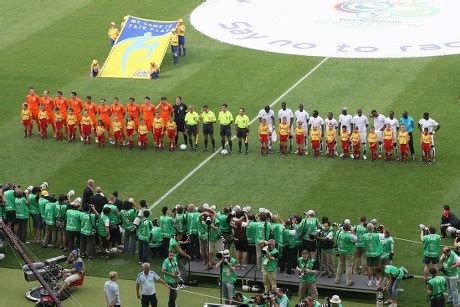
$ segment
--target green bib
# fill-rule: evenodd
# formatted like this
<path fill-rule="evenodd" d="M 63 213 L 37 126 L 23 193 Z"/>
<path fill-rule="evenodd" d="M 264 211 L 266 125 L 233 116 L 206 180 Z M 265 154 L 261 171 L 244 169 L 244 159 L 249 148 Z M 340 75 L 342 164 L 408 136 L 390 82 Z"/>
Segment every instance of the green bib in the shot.
<path fill-rule="evenodd" d="M 440 253 L 440 236 L 437 234 L 431 234 L 423 236 L 424 254 L 424 256 L 429 257 L 439 257 Z"/>
<path fill-rule="evenodd" d="M 222 282 L 225 283 L 235 283 L 237 280 L 236 272 L 231 270 L 228 264 L 222 264 Z M 231 257 L 228 261 L 230 265 L 234 266 L 237 262 L 237 260 L 236 259 Z"/>
<path fill-rule="evenodd" d="M 195 235 L 198 234 L 199 226 L 199 213 L 195 211 L 196 212 L 193 212 L 187 213 L 187 228 L 188 234 L 193 235 L 191 234 Z"/>
<path fill-rule="evenodd" d="M 367 233 L 367 228 L 360 224 L 356 226 L 355 227 L 355 233 L 358 239 L 355 245 L 357 247 L 364 247 L 363 235 Z"/>
<path fill-rule="evenodd" d="M 105 221 L 110 219 L 105 214 L 101 214 L 98 220 L 98 234 L 103 237 L 107 237 L 108 235 L 108 233 L 105 226 Z"/>
<path fill-rule="evenodd" d="M 175 258 L 171 259 L 167 258 L 168 259 L 165 259 L 162 265 L 162 270 L 172 273 L 176 272 L 178 271 L 178 267 L 177 262 Z M 176 277 L 174 277 L 168 274 L 164 274 L 164 281 L 168 284 L 176 284 Z"/>
<path fill-rule="evenodd" d="M 96 217 L 94 213 L 88 213 L 84 212 L 86 213 L 81 213 L 80 220 L 80 229 L 81 234 L 89 236 L 89 235 L 93 235 L 93 228 L 95 228 L 96 224 Z"/>
<path fill-rule="evenodd" d="M 38 196 L 34 194 L 31 194 L 29 198 L 29 213 L 32 214 L 38 214 L 40 213 L 39 209 Z"/>
<path fill-rule="evenodd" d="M 113 225 L 118 225 L 122 222 L 121 221 L 118 215 L 117 217 L 116 210 L 118 210 L 117 206 L 112 204 L 105 204 L 103 208 L 109 207 L 111 210 L 110 214 L 108 216 L 111 227 Z"/>
<path fill-rule="evenodd" d="M 162 246 L 163 242 L 163 237 L 162 233 L 161 228 L 157 226 L 153 226 L 151 230 L 151 235 L 149 245 L 151 247 L 158 247 Z"/>
<path fill-rule="evenodd" d="M 28 206 L 25 198 L 23 197 L 21 198 L 17 198 L 15 199 L 16 213 L 16 218 L 19 219 L 28 219 L 29 217 L 29 206 Z"/>
<path fill-rule="evenodd" d="M 351 239 L 352 235 L 348 232 L 340 231 L 341 232 L 337 232 L 337 249 L 339 254 L 345 255 L 349 255 L 353 254 L 354 248 L 354 243 Z"/>
<path fill-rule="evenodd" d="M 364 245 L 366 252 L 366 256 L 369 257 L 376 257 L 381 256 L 382 252 L 382 245 L 380 240 L 379 233 L 366 233 L 363 237 L 364 241 Z"/>
<path fill-rule="evenodd" d="M 55 225 L 56 217 L 55 209 L 56 211 L 56 203 L 50 202 L 48 202 L 45 206 L 45 223 L 48 225 Z"/>
<path fill-rule="evenodd" d="M 159 223 L 162 230 L 163 237 L 167 238 L 171 238 L 175 234 L 174 221 L 172 217 L 168 216 L 161 216 L 159 220 Z"/>
<path fill-rule="evenodd" d="M 148 219 L 147 219 L 140 223 L 140 224 L 137 231 L 138 240 L 140 240 L 149 242 L 150 240 L 150 234 L 152 226 L 153 226 L 151 221 Z"/>
<path fill-rule="evenodd" d="M 81 224 L 80 218 L 81 212 L 77 210 L 72 209 L 68 209 L 66 213 L 66 230 L 69 231 L 73 231 L 80 232 L 81 228 L 80 227 L 80 222 Z"/>
<path fill-rule="evenodd" d="M 303 257 L 299 257 L 297 261 L 297 264 L 300 269 L 307 269 L 312 270 L 315 265 L 315 260 L 311 258 L 309 258 L 306 260 L 303 259 Z M 316 281 L 316 274 L 314 273 L 304 273 L 301 278 L 300 281 L 302 283 L 315 283 Z"/>
<path fill-rule="evenodd" d="M 8 190 L 4 192 L 4 195 L 6 199 L 5 207 L 5 211 L 14 211 L 16 210 L 15 199 L 14 190 Z"/>
<path fill-rule="evenodd" d="M 176 228 L 177 231 L 182 233 L 186 231 L 186 214 L 176 214 L 175 218 L 175 222 Z"/>
<path fill-rule="evenodd" d="M 135 217 L 135 211 L 134 209 L 130 209 L 128 210 L 121 210 L 120 215 L 121 215 L 122 223 L 122 227 L 126 230 L 132 230 L 133 228 L 133 224 Z"/>
<path fill-rule="evenodd" d="M 457 267 L 453 269 L 451 269 L 452 265 L 456 264 L 455 259 L 456 254 L 452 251 L 451 250 L 450 254 L 445 261 L 443 265 L 447 272 L 449 277 L 457 276 L 459 271 L 459 270 Z"/>
<path fill-rule="evenodd" d="M 263 259 L 263 267 L 264 271 L 269 272 L 275 272 L 277 268 L 277 266 L 278 260 L 277 260 L 279 252 L 278 251 L 276 248 L 274 248 L 270 251 L 268 251 L 268 255 L 275 258 L 274 260 L 270 260 L 269 258 L 264 256 Z"/>
<path fill-rule="evenodd" d="M 45 214 L 46 204 L 50 203 L 49 202 L 48 199 L 41 197 L 39 200 L 38 204 L 39 206 L 39 211 L 42 218 L 43 219 L 45 218 Z"/>
<path fill-rule="evenodd" d="M 435 276 L 427 281 L 427 285 L 428 283 L 430 285 L 432 289 L 432 293 L 431 295 L 432 297 L 441 296 L 443 295 L 446 289 L 446 280 L 444 276 Z"/>

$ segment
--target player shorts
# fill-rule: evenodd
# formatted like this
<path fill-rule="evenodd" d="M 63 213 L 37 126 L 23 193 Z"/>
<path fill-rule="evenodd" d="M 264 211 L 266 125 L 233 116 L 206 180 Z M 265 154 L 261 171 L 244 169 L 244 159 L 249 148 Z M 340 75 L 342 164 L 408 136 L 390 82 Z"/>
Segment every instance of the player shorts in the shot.
<path fill-rule="evenodd" d="M 360 141 L 362 144 L 366 143 L 367 139 L 366 131 L 361 131 L 359 132 L 360 136 Z"/>
<path fill-rule="evenodd" d="M 127 136 L 132 137 L 134 133 L 134 129 L 126 129 Z"/>
<path fill-rule="evenodd" d="M 431 149 L 431 144 L 427 143 L 422 143 L 422 151 L 427 152 L 429 152 Z"/>
<path fill-rule="evenodd" d="M 153 132 L 154 138 L 157 138 L 155 139 L 162 137 L 162 129 L 154 129 Z"/>
<path fill-rule="evenodd" d="M 138 141 L 142 143 L 147 143 L 147 134 L 139 134 L 139 138 Z"/>
<path fill-rule="evenodd" d="M 348 150 L 350 144 L 349 141 L 341 141 L 341 143 L 342 149 L 346 150 L 344 149 Z"/>
<path fill-rule="evenodd" d="M 384 140 L 384 150 L 387 151 L 391 151 L 393 147 L 393 140 L 391 139 L 389 140 Z"/>
<path fill-rule="evenodd" d="M 175 120 L 177 128 L 177 131 L 180 132 L 184 132 L 185 130 L 185 122 L 182 120 Z"/>
<path fill-rule="evenodd" d="M 376 129 L 377 137 L 378 142 L 382 142 L 383 140 L 383 131 L 377 130 Z"/>
<path fill-rule="evenodd" d="M 209 123 L 205 124 L 203 124 L 203 134 L 205 135 L 209 135 L 213 136 L 213 124 Z"/>
<path fill-rule="evenodd" d="M 259 136 L 260 142 L 264 143 L 268 142 L 268 134 L 260 134 Z"/>
<path fill-rule="evenodd" d="M 82 125 L 82 131 L 83 135 L 88 136 L 91 134 L 92 126 L 90 125 Z"/>
<path fill-rule="evenodd" d="M 426 264 L 437 264 L 439 262 L 439 258 L 437 257 L 432 257 L 424 256 L 423 263 Z"/>
<path fill-rule="evenodd" d="M 330 142 L 329 141 L 325 142 L 327 143 L 327 147 L 330 149 L 334 149 L 336 141 L 335 140 Z"/>
<path fill-rule="evenodd" d="M 237 128 L 237 137 L 240 138 L 246 138 L 248 131 L 248 129 L 246 128 Z"/>
<path fill-rule="evenodd" d="M 229 138 L 231 137 L 231 128 L 230 124 L 228 125 L 221 125 L 220 128 L 220 133 L 221 137 L 225 137 L 225 136 Z"/>
<path fill-rule="evenodd" d="M 283 142 L 281 143 L 287 142 L 289 136 L 287 135 L 281 135 L 279 136 L 280 142 Z"/>
<path fill-rule="evenodd" d="M 369 143 L 369 147 L 371 151 L 377 151 L 378 147 L 377 149 L 377 143 L 375 142 L 371 142 L 373 143 Z"/>
<path fill-rule="evenodd" d="M 369 267 L 373 267 L 373 268 L 381 266 L 381 257 L 379 256 L 375 256 L 377 257 L 367 257 L 367 266 Z"/>
<path fill-rule="evenodd" d="M 105 135 L 103 134 L 99 135 L 98 134 L 97 139 L 99 143 L 104 143 L 105 141 Z"/>
<path fill-rule="evenodd" d="M 47 119 L 40 119 L 39 122 L 40 127 L 45 128 L 47 127 L 48 123 Z"/>
<path fill-rule="evenodd" d="M 29 120 L 22 120 L 22 125 L 27 126 L 29 126 L 31 123 L 31 119 L 27 119 Z"/>
<path fill-rule="evenodd" d="M 302 240 L 302 246 L 301 244 L 302 250 L 306 250 L 310 252 L 315 252 L 316 250 L 316 241 L 314 240 Z"/>
<path fill-rule="evenodd" d="M 57 121 L 55 122 L 57 130 L 58 129 L 62 129 L 63 125 L 64 125 L 64 121 L 62 120 Z"/>
<path fill-rule="evenodd" d="M 115 141 L 120 141 L 121 139 L 122 141 L 123 135 L 122 131 L 115 131 L 114 133 L 114 137 Z"/>
<path fill-rule="evenodd" d="M 176 134 L 176 131 L 174 130 L 168 130 L 167 133 L 169 139 L 171 139 L 175 138 Z"/>
<path fill-rule="evenodd" d="M 303 144 L 305 140 L 305 136 L 302 134 L 296 134 L 296 138 L 295 139 L 297 144 Z"/>
<path fill-rule="evenodd" d="M 178 41 L 179 45 L 183 45 L 181 46 L 185 45 L 185 36 L 178 36 Z"/>
<path fill-rule="evenodd" d="M 248 244 L 247 240 L 242 240 L 240 241 L 234 241 L 234 245 L 236 250 L 242 252 L 247 252 L 248 250 Z"/>
<path fill-rule="evenodd" d="M 400 144 L 400 151 L 403 155 L 404 154 L 408 152 L 408 144 Z"/>
<path fill-rule="evenodd" d="M 188 125 L 186 126 L 187 132 L 187 133 L 191 135 L 195 135 L 197 132 L 197 126 L 196 124 L 194 125 Z"/>
<path fill-rule="evenodd" d="M 171 50 L 174 55 L 178 54 L 178 46 L 171 46 Z"/>
<path fill-rule="evenodd" d="M 70 124 L 67 126 L 69 133 L 71 132 L 74 132 L 75 130 L 75 125 L 70 125 Z"/>
<path fill-rule="evenodd" d="M 312 140 L 311 143 L 313 149 L 318 149 L 320 146 L 320 141 L 318 140 Z"/>

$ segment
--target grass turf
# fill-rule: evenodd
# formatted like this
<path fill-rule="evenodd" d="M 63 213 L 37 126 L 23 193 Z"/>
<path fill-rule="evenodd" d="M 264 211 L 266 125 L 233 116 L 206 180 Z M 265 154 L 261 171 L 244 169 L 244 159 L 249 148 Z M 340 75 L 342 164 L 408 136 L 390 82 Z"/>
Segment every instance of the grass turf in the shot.
<path fill-rule="evenodd" d="M 53 93 L 59 89 L 67 93 L 76 90 L 81 97 L 92 95 L 95 100 L 117 96 L 125 102 L 130 95 L 140 100 L 147 94 L 157 101 L 165 94 L 171 101 L 175 95 L 183 96 L 185 102 L 200 106 L 206 103 L 216 112 L 222 102 L 228 102 L 234 115 L 242 105 L 252 119 L 262 106 L 270 103 L 317 64 L 322 59 L 267 53 L 235 47 L 212 40 L 197 32 L 187 23 L 187 58 L 174 67 L 168 53 L 163 63 L 161 79 L 156 80 L 88 79 L 88 65 L 94 57 L 102 63 L 109 51 L 106 35 L 108 25 L 113 19 L 118 23 L 125 14 L 161 20 L 169 20 L 187 16 L 200 1 L 65 1 L 50 0 L 34 2 L 20 0 L 13 2 L 1 0 L 5 15 L 0 22 L 0 57 L 3 61 L 0 73 L 1 102 L 0 139 L 4 164 L 0 177 L 0 182 L 16 182 L 22 185 L 37 184 L 47 179 L 53 192 L 66 192 L 71 188 L 82 190 L 87 178 L 92 177 L 107 192 L 118 189 L 122 198 L 144 198 L 151 202 L 156 200 L 206 158 L 210 154 L 182 152 L 175 153 L 132 150 L 97 149 L 94 145 L 58 143 L 53 140 L 23 139 L 18 113 L 29 86 L 35 86 L 38 93 L 47 88 Z M 278 156 L 260 157 L 257 153 L 257 138 L 254 132 L 250 136 L 250 156 L 215 157 L 161 203 L 167 205 L 210 202 L 219 206 L 238 204 L 267 207 L 285 217 L 294 212 L 300 213 L 311 208 L 335 221 L 348 217 L 354 222 L 363 214 L 383 222 L 394 236 L 418 241 L 417 223 L 437 224 L 442 203 L 454 205 L 460 198 L 460 176 L 459 155 L 454 146 L 460 141 L 454 122 L 459 116 L 460 56 L 442 57 L 414 59 L 329 59 L 312 75 L 284 98 L 293 110 L 300 101 L 305 104 L 307 111 L 318 109 L 323 117 L 330 110 L 337 116 L 341 106 L 347 105 L 352 115 L 359 106 L 368 114 L 374 107 L 385 115 L 392 109 L 398 115 L 406 109 L 417 121 L 426 110 L 441 124 L 442 128 L 436 138 L 438 163 L 430 166 L 419 163 L 407 164 L 361 161 L 349 161 Z M 421 248 L 420 244 L 396 240 L 395 264 L 403 264 L 416 274 L 421 275 Z M 426 302 L 423 281 L 415 280 L 402 283 L 404 290 L 400 304 L 422 305 Z M 106 276 L 114 262 L 90 267 L 91 275 Z M 128 265 L 115 268 L 137 270 L 135 260 Z M 8 261 L 1 265 L 16 266 Z M 416 131 L 415 140 L 418 145 L 419 135 Z"/>

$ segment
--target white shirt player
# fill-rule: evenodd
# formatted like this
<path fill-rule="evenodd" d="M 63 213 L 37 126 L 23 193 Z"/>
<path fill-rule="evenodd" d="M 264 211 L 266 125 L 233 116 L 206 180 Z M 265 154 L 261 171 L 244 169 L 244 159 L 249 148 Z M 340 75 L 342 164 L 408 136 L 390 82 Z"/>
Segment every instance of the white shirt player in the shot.
<path fill-rule="evenodd" d="M 308 125 L 312 126 L 311 127 L 312 129 L 315 125 L 318 129 L 319 130 L 321 130 L 321 126 L 324 126 L 325 123 L 323 119 L 318 115 L 316 118 L 312 116 L 312 117 L 309 118 Z"/>
<path fill-rule="evenodd" d="M 273 120 L 275 116 L 274 111 L 270 109 L 268 113 L 264 110 L 266 109 L 261 109 L 259 112 L 258 117 L 261 119 L 265 119 L 266 122 L 269 127 L 273 127 Z"/>
<path fill-rule="evenodd" d="M 431 133 L 439 124 L 434 120 L 430 118 L 427 120 L 423 118 L 421 119 L 420 119 L 419 123 L 421 127 L 422 131 L 423 132 L 425 128 L 428 128 L 428 132 Z"/>
<path fill-rule="evenodd" d="M 324 118 L 325 128 L 326 129 L 328 129 L 330 124 L 332 124 L 333 128 L 336 130 L 338 127 L 338 123 L 335 118 L 330 119 L 326 118 L 325 120 Z"/>
<path fill-rule="evenodd" d="M 367 127 L 369 124 L 368 118 L 364 114 L 360 116 L 356 115 L 353 117 L 353 121 L 352 122 L 354 125 L 358 127 L 358 131 L 361 133 L 366 133 L 367 131 Z"/>
<path fill-rule="evenodd" d="M 351 125 L 353 122 L 353 117 L 349 114 L 346 115 L 340 114 L 339 119 L 340 126 L 345 125 L 346 126 L 348 131 L 351 132 Z M 342 127 L 338 127 L 340 128 Z"/>
<path fill-rule="evenodd" d="M 294 115 L 291 109 L 287 108 L 285 109 L 287 110 L 280 109 L 278 113 L 278 118 L 281 122 L 281 118 L 286 117 L 287 123 L 289 125 L 291 124 L 290 120 L 292 119 L 290 118 L 294 118 Z"/>
<path fill-rule="evenodd" d="M 307 129 L 307 126 L 309 118 L 309 114 L 305 110 L 299 111 L 301 110 L 296 110 L 295 112 L 296 124 L 299 122 L 301 122 L 304 129 Z"/>
<path fill-rule="evenodd" d="M 385 125 L 389 124 L 390 125 L 393 132 L 393 141 L 395 144 L 397 137 L 397 130 L 399 127 L 399 121 L 395 118 L 392 119 L 389 117 L 385 119 Z"/>
<path fill-rule="evenodd" d="M 386 117 L 384 115 L 380 114 L 376 117 L 373 117 L 374 123 L 374 127 L 376 132 L 383 131 L 381 130 L 385 127 L 385 123 Z"/>

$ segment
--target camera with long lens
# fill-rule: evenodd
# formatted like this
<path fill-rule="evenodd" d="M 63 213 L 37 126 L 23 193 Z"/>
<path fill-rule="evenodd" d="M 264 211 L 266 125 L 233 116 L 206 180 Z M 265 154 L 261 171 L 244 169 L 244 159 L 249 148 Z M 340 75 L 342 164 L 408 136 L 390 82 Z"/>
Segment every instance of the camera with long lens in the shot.
<path fill-rule="evenodd" d="M 205 221 L 205 222 L 209 227 L 212 223 L 212 219 L 208 216 Z"/>
<path fill-rule="evenodd" d="M 229 250 L 221 250 L 223 251 L 219 251 L 216 255 L 216 258 L 219 260 L 224 259 L 222 260 L 227 260 L 231 257 L 230 256 Z"/>
<path fill-rule="evenodd" d="M 264 246 L 266 247 L 262 248 L 261 252 L 262 256 L 267 256 L 269 252 L 268 246 Z"/>
<path fill-rule="evenodd" d="M 274 300 L 276 297 L 277 296 L 275 292 L 273 291 L 269 291 L 268 293 L 264 293 L 263 299 L 266 301 Z"/>
<path fill-rule="evenodd" d="M 460 237 L 460 229 L 458 229 L 452 226 L 448 226 L 446 230 L 448 233 L 453 234 L 457 237 Z"/>
<path fill-rule="evenodd" d="M 428 234 L 429 230 L 429 228 L 423 224 L 419 224 L 418 227 L 419 229 L 423 231 L 424 234 Z"/>
<path fill-rule="evenodd" d="M 320 228 L 317 229 L 313 232 L 309 234 L 309 239 L 312 240 L 316 240 L 318 237 L 322 229 Z"/>

